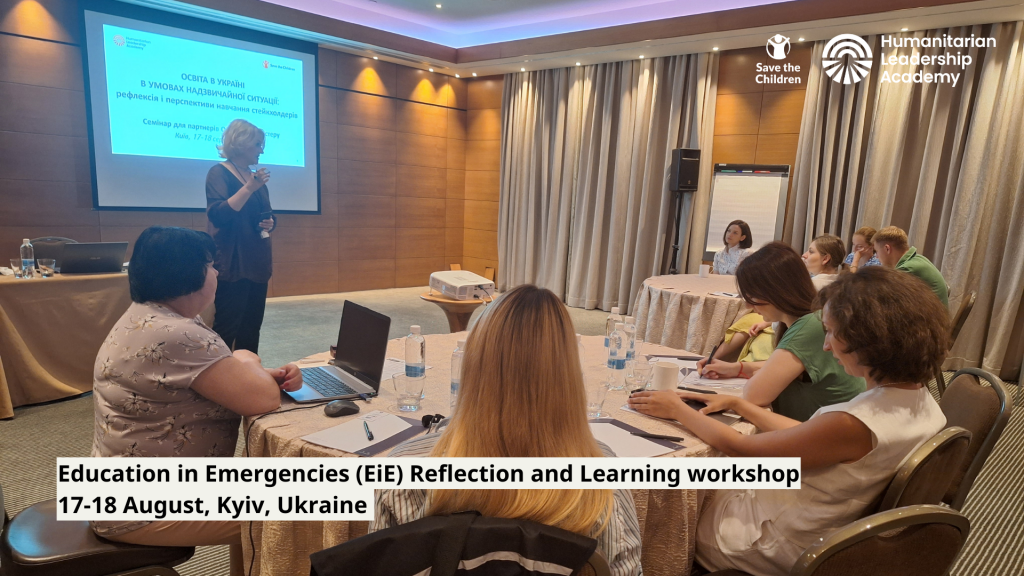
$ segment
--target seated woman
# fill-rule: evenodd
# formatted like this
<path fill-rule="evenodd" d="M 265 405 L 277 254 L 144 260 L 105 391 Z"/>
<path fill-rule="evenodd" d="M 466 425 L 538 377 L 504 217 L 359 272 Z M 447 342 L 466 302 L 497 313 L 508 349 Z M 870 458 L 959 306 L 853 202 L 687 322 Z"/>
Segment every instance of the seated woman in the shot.
<path fill-rule="evenodd" d="M 836 236 L 827 234 L 816 237 L 811 243 L 807 251 L 802 255 L 802 259 L 812 278 L 812 282 L 818 291 L 835 281 L 838 277 L 843 257 L 845 253 L 845 247 L 842 240 Z"/>
<path fill-rule="evenodd" d="M 563 304 L 551 291 L 524 284 L 502 295 L 484 311 L 467 339 L 460 391 L 449 425 L 442 432 L 410 440 L 393 449 L 391 456 L 474 457 L 598 457 L 615 455 L 592 437 L 586 415 L 586 396 L 573 324 Z M 475 509 L 485 516 L 529 520 L 598 539 L 597 548 L 607 560 L 613 574 L 622 576 L 640 574 L 640 534 L 634 503 L 628 490 L 378 490 L 372 532 L 430 516 Z"/>
<path fill-rule="evenodd" d="M 802 260 L 791 247 L 781 242 L 773 242 L 764 246 L 742 262 L 737 271 L 737 284 L 742 298 L 768 322 L 778 322 L 775 338 L 775 350 L 765 362 L 727 362 L 715 359 L 705 365 L 704 358 L 697 364 L 706 377 L 717 378 L 749 377 L 744 389 L 743 398 L 759 406 L 770 406 L 778 413 L 795 420 L 806 421 L 818 408 L 850 400 L 864 390 L 864 381 L 843 371 L 832 355 L 822 350 L 825 335 L 820 316 L 811 311 L 816 292 Z"/>
<path fill-rule="evenodd" d="M 213 265 L 216 248 L 210 235 L 189 229 L 152 227 L 142 232 L 135 244 L 128 271 L 132 303 L 101 345 L 94 368 L 94 457 L 233 457 L 241 416 L 261 414 L 280 407 L 280 389 L 297 390 L 302 384 L 301 372 L 293 363 L 274 370 L 263 369 L 257 355 L 242 349 L 233 353 L 218 335 L 203 323 L 198 314 L 214 302 L 218 275 Z M 168 546 L 231 545 L 231 575 L 242 575 L 240 522 L 96 521 L 91 524 L 98 536 L 124 543 Z"/>
<path fill-rule="evenodd" d="M 804 423 L 767 411 L 738 397 L 723 395 L 711 396 L 667 391 L 637 393 L 629 404 L 643 413 L 679 421 L 707 443 L 731 456 L 758 457 L 800 457 L 803 473 L 800 490 L 721 490 L 697 523 L 696 559 L 709 570 L 737 569 L 757 575 L 787 575 L 805 548 L 837 529 L 869 513 L 907 455 L 944 428 L 947 421 L 925 385 L 945 356 L 949 335 L 946 311 L 925 285 L 896 271 L 875 267 L 842 277 L 819 294 L 827 333 L 824 345 L 850 374 L 866 378 L 867 390 L 852 400 L 820 409 Z M 756 425 L 762 433 L 746 436 L 705 415 L 711 412 L 732 409 Z M 698 412 L 683 403 L 686 398 L 709 403 Z"/>
<path fill-rule="evenodd" d="M 752 246 L 752 235 L 748 224 L 741 220 L 735 220 L 729 223 L 723 236 L 724 248 L 715 254 L 713 262 L 713 270 L 714 274 L 734 275 L 738 264 L 751 253 L 748 249 Z"/>
<path fill-rule="evenodd" d="M 856 231 L 852 238 L 852 252 L 845 258 L 844 263 L 850 271 L 855 272 L 860 268 L 871 266 L 882 266 L 875 253 L 873 243 L 873 238 L 876 232 L 875 228 L 868 226 L 863 226 Z"/>

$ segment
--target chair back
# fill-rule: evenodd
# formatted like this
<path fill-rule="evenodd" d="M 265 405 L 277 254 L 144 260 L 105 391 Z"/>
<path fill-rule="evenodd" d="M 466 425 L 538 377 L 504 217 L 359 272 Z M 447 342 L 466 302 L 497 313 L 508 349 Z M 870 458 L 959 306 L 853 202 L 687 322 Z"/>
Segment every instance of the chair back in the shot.
<path fill-rule="evenodd" d="M 939 504 L 946 493 L 966 454 L 971 436 L 970 431 L 957 427 L 951 427 L 941 431 L 913 452 L 899 469 L 882 498 L 879 511 L 920 504 Z"/>
<path fill-rule="evenodd" d="M 64 246 L 69 243 L 78 243 L 75 240 L 62 237 L 42 237 L 30 240 L 33 246 L 34 256 L 36 260 L 43 259 L 51 259 L 55 260 L 55 266 L 59 268 Z"/>
<path fill-rule="evenodd" d="M 950 347 L 954 344 L 968 317 L 976 301 L 977 295 L 977 291 L 971 291 L 962 301 L 958 310 L 952 319 Z"/>
<path fill-rule="evenodd" d="M 828 536 L 822 541 L 806 549 L 790 572 L 790 576 L 945 576 L 958 556 L 970 532 L 970 521 L 958 512 L 933 505 L 917 505 L 878 513 L 854 522 Z"/>
<path fill-rule="evenodd" d="M 947 425 L 961 427 L 971 432 L 971 440 L 966 454 L 942 500 L 955 510 L 961 509 L 974 482 L 1008 422 L 1013 408 L 1013 401 L 1001 379 L 988 372 L 973 367 L 956 372 L 939 404 L 947 420 Z M 983 386 L 983 381 L 990 385 Z"/>
<path fill-rule="evenodd" d="M 610 567 L 605 559 L 600 552 L 595 551 L 588 561 L 579 572 L 577 576 L 611 576 Z"/>

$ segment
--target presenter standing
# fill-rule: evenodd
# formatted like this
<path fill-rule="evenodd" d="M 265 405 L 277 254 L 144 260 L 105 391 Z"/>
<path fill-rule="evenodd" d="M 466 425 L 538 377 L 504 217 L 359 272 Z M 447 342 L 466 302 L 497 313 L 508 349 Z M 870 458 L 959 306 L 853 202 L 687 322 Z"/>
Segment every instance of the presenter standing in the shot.
<path fill-rule="evenodd" d="M 253 172 L 250 167 L 257 164 L 265 144 L 265 133 L 253 124 L 238 118 L 225 129 L 218 150 L 225 161 L 214 165 L 208 172 L 206 183 L 208 231 L 215 241 L 217 248 L 215 267 L 219 274 L 215 303 L 216 312 L 213 328 L 233 350 L 248 350 L 257 354 L 261 326 L 263 322 L 268 284 L 272 273 L 272 250 L 271 233 L 276 226 L 276 219 L 272 214 L 267 183 L 271 175 L 265 167 Z"/>

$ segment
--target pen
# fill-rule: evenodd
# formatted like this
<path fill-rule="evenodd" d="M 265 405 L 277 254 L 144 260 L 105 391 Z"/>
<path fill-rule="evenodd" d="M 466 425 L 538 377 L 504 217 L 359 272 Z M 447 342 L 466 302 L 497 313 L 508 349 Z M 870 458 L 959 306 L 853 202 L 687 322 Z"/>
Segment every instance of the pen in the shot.
<path fill-rule="evenodd" d="M 704 370 L 709 363 L 714 359 L 714 356 L 718 349 L 721 345 L 724 340 L 718 344 L 714 347 L 709 355 L 706 363 L 704 369 L 701 370 L 700 375 L 703 376 Z"/>
<path fill-rule="evenodd" d="M 676 387 L 682 390 L 687 391 L 704 394 L 718 394 L 715 391 L 692 388 L 680 385 Z"/>
<path fill-rule="evenodd" d="M 658 354 L 647 354 L 646 356 L 648 359 L 653 358 L 669 358 L 683 360 L 699 360 L 703 358 L 702 356 L 686 355 L 680 355 Z"/>
<path fill-rule="evenodd" d="M 658 439 L 672 441 L 676 442 L 680 442 L 684 440 L 683 438 L 679 437 L 664 435 L 644 433 L 632 432 L 632 435 L 644 438 L 653 439 Z"/>
<path fill-rule="evenodd" d="M 363 423 L 364 429 L 368 440 L 373 441 L 374 437 L 366 421 L 364 419 Z"/>

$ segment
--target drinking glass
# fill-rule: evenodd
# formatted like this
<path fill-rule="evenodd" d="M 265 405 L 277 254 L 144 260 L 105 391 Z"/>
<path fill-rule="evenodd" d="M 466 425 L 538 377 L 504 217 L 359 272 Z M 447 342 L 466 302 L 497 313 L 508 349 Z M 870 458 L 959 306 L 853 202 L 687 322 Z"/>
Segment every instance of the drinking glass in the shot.
<path fill-rule="evenodd" d="M 632 366 L 631 366 L 633 382 L 636 388 L 647 389 L 653 370 L 653 365 L 645 359 L 639 357 L 632 361 Z"/>
<path fill-rule="evenodd" d="M 393 376 L 393 383 L 397 397 L 397 410 L 401 412 L 414 412 L 420 410 L 420 404 L 423 393 L 426 376 L 410 376 L 400 373 Z"/>
<path fill-rule="evenodd" d="M 16 278 L 24 278 L 22 265 L 22 261 L 19 257 L 19 259 L 10 259 L 10 266 L 14 273 Z"/>
<path fill-rule="evenodd" d="M 599 418 L 607 415 L 602 413 L 603 405 L 609 389 L 609 383 L 606 381 L 600 381 L 598 382 L 591 382 L 586 384 L 587 406 L 587 414 L 588 418 Z"/>
<path fill-rule="evenodd" d="M 37 259 L 37 263 L 39 267 L 41 274 L 42 278 L 48 278 L 54 276 L 55 260 L 53 259 Z"/>

